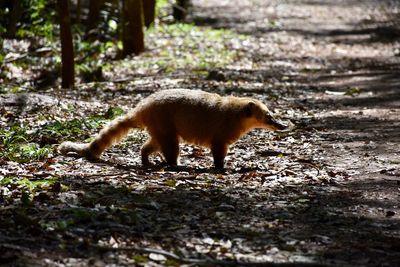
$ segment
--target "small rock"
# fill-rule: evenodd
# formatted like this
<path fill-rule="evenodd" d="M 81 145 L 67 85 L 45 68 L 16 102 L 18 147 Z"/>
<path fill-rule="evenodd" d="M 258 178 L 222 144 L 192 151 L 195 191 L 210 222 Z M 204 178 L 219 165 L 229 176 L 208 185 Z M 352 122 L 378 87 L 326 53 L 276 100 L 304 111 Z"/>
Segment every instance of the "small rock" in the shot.
<path fill-rule="evenodd" d="M 386 217 L 391 217 L 395 215 L 396 213 L 393 211 L 390 210 L 386 212 Z"/>
<path fill-rule="evenodd" d="M 225 81 L 226 81 L 226 78 L 223 72 L 216 70 L 212 70 L 210 71 L 209 72 L 209 73 L 207 77 L 207 80 Z"/>
<path fill-rule="evenodd" d="M 149 256 L 150 259 L 154 261 L 161 262 L 165 261 L 167 260 L 165 256 L 160 254 L 152 253 L 150 253 Z"/>

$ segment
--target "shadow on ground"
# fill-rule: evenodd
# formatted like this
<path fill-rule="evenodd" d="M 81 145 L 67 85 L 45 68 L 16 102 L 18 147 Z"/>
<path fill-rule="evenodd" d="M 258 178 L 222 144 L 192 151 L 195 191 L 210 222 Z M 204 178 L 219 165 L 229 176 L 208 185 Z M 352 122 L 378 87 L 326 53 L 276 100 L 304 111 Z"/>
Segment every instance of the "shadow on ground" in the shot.
<path fill-rule="evenodd" d="M 332 185 L 328 187 L 302 186 L 297 188 L 284 186 L 273 188 L 266 192 L 258 192 L 253 188 L 236 190 L 232 188 L 210 189 L 194 189 L 184 184 L 168 191 L 156 187 L 145 193 L 134 193 L 130 187 L 116 187 L 105 181 L 91 184 L 87 181 L 62 181 L 73 190 L 80 190 L 79 196 L 80 207 L 73 205 L 74 199 L 69 200 L 69 205 L 51 201 L 42 196 L 37 198 L 34 207 L 16 207 L 3 211 L 9 214 L 8 220 L 1 222 L 1 228 L 8 229 L 7 236 L 1 236 L 5 244 L 13 244 L 14 254 L 9 246 L 1 259 L 1 263 L 20 263 L 29 262 L 32 254 L 50 258 L 55 255 L 62 256 L 65 260 L 70 257 L 83 258 L 94 257 L 109 263 L 114 262 L 108 253 L 99 254 L 96 248 L 89 246 L 100 241 L 134 244 L 138 242 L 165 244 L 175 244 L 175 247 L 165 247 L 169 252 L 181 248 L 185 256 L 198 258 L 201 254 L 213 256 L 215 252 L 211 243 L 200 242 L 208 237 L 217 242 L 231 242 L 231 250 L 237 253 L 247 253 L 243 249 L 250 249 L 259 253 L 273 255 L 278 252 L 294 255 L 304 255 L 319 262 L 344 262 L 356 264 L 379 265 L 381 256 L 385 255 L 385 264 L 398 264 L 398 252 L 400 248 L 400 237 L 393 233 L 400 227 L 400 220 L 392 218 L 391 208 L 397 205 L 397 200 L 384 198 L 385 194 L 398 188 L 394 181 L 374 180 L 366 182 L 350 184 L 343 188 Z M 199 248 L 188 248 L 185 243 L 189 240 L 198 244 Z M 30 248 L 28 254 L 19 248 Z M 364 195 L 365 190 L 369 190 L 372 195 Z M 136 253 L 122 252 L 131 256 Z"/>
<path fill-rule="evenodd" d="M 255 4 L 250 1 L 244 1 L 238 5 L 229 5 L 196 7 L 193 18 L 192 19 L 195 25 L 234 30 L 242 34 L 247 34 L 259 37 L 272 32 L 284 32 L 301 35 L 325 38 L 330 38 L 330 41 L 348 44 L 384 42 L 390 42 L 398 39 L 400 35 L 400 17 L 398 12 L 399 2 L 388 0 L 383 1 L 371 0 L 361 2 L 357 1 L 301 1 L 279 2 L 270 1 L 263 4 Z M 384 11 L 378 17 L 367 18 L 361 21 L 345 24 L 338 24 L 336 29 L 331 27 L 338 21 L 328 21 L 320 14 L 315 14 L 305 13 L 299 8 L 305 6 L 314 7 L 317 12 L 322 9 L 327 10 L 327 6 L 334 8 L 343 10 L 362 7 L 366 10 L 380 9 Z M 312 16 L 318 17 L 321 21 L 312 21 Z M 331 13 L 332 16 L 336 16 L 336 13 Z M 223 14 L 220 10 L 224 10 Z"/>

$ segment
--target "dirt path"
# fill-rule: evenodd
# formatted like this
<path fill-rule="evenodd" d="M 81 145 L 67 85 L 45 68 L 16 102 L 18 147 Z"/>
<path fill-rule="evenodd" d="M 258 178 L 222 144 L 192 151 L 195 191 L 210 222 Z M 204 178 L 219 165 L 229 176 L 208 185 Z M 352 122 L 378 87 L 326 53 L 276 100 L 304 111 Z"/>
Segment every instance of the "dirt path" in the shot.
<path fill-rule="evenodd" d="M 400 74 L 399 11 L 394 1 L 267 1 L 252 1 L 195 1 L 195 20 L 202 24 L 231 29 L 254 37 L 253 44 L 249 46 L 254 72 L 276 72 L 279 82 L 274 84 L 283 87 L 282 82 L 293 88 L 294 94 L 288 99 L 291 105 L 295 104 L 315 115 L 312 119 L 303 121 L 303 126 L 310 129 L 317 129 L 320 150 L 326 163 L 334 168 L 337 173 L 344 172 L 349 176 L 332 195 L 322 197 L 320 205 L 327 208 L 327 213 L 342 214 L 335 219 L 326 217 L 326 224 L 318 224 L 316 235 L 325 236 L 321 232 L 329 231 L 332 235 L 330 241 L 335 239 L 336 245 L 325 250 L 328 257 L 347 261 L 357 265 L 390 266 L 400 264 L 400 192 L 400 92 Z M 309 210 L 306 214 L 308 222 L 317 220 Z"/>

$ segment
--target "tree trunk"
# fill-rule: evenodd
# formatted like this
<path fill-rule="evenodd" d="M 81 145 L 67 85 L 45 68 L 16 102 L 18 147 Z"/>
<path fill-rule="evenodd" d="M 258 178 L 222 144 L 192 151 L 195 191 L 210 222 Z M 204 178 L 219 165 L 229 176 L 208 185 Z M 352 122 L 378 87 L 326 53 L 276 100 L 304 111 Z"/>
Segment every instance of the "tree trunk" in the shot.
<path fill-rule="evenodd" d="M 122 57 L 132 54 L 138 54 L 144 51 L 144 44 L 143 21 L 143 15 L 142 0 L 123 0 L 123 13 L 122 40 L 123 46 Z"/>
<path fill-rule="evenodd" d="M 73 43 L 71 29 L 68 0 L 57 0 L 60 25 L 61 50 L 62 56 L 62 88 L 74 88 L 74 58 Z"/>
<path fill-rule="evenodd" d="M 93 35 L 93 30 L 97 28 L 99 23 L 100 13 L 101 8 L 104 0 L 90 0 L 89 5 L 89 12 L 88 16 L 87 21 L 86 35 L 89 36 Z"/>
<path fill-rule="evenodd" d="M 153 25 L 155 18 L 155 8 L 156 0 L 143 0 L 143 7 L 144 21 L 144 25 L 148 28 Z"/>
<path fill-rule="evenodd" d="M 173 16 L 176 21 L 181 21 L 185 20 L 186 16 L 187 15 L 190 2 L 189 0 L 176 0 L 176 4 L 173 7 Z"/>
<path fill-rule="evenodd" d="M 76 16 L 76 23 L 79 24 L 81 23 L 81 9 L 82 5 L 81 0 L 77 0 L 76 9 L 77 7 Z"/>
<path fill-rule="evenodd" d="M 9 16 L 9 23 L 7 28 L 6 35 L 9 38 L 15 38 L 16 31 L 17 27 L 17 24 L 20 20 L 23 13 L 22 1 L 12 1 L 12 7 Z"/>

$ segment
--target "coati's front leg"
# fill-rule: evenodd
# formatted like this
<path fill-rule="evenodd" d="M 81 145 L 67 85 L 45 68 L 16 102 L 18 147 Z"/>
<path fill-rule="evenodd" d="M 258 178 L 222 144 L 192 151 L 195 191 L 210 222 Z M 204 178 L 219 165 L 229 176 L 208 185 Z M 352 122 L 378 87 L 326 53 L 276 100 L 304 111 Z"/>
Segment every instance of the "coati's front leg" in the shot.
<path fill-rule="evenodd" d="M 162 153 L 167 164 L 171 166 L 176 166 L 178 162 L 179 150 L 179 142 L 177 136 L 170 135 L 172 136 L 163 136 L 163 138 L 159 141 L 160 145 L 160 149 Z"/>
<path fill-rule="evenodd" d="M 179 151 L 179 143 L 177 135 L 171 131 L 165 132 L 156 131 L 153 129 L 149 129 L 150 139 L 143 145 L 141 150 L 142 164 L 144 165 L 149 164 L 149 155 L 157 151 L 161 152 L 164 159 L 168 165 L 172 166 L 176 166 L 178 161 Z"/>
<path fill-rule="evenodd" d="M 219 169 L 223 169 L 224 167 L 224 159 L 227 153 L 228 149 L 228 145 L 223 143 L 216 142 L 212 144 L 211 151 L 213 156 L 214 164 L 215 168 Z"/>

